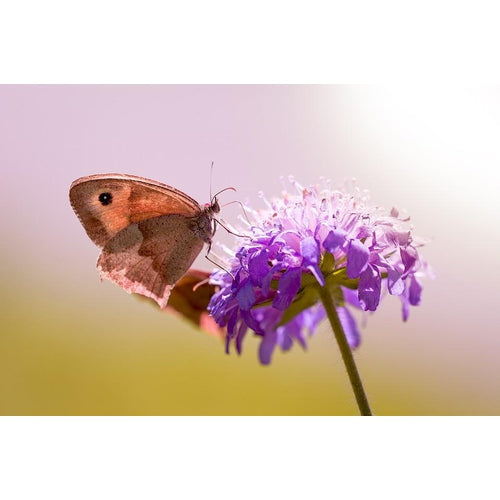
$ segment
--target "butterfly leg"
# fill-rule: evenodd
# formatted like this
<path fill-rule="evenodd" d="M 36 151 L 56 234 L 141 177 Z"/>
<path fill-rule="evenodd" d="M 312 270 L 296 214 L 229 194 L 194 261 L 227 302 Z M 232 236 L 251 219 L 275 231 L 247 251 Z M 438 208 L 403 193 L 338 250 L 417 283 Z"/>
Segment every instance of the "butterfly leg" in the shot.
<path fill-rule="evenodd" d="M 244 238 L 249 236 L 245 235 L 244 235 L 236 233 L 227 228 L 224 224 L 217 219 L 214 218 L 213 221 L 218 224 L 222 227 L 230 234 L 235 235 L 233 236 Z M 214 223 L 214 228 L 213 233 L 215 234 L 216 223 L 215 225 Z"/>
<path fill-rule="evenodd" d="M 211 249 L 212 245 L 211 241 L 208 245 L 207 251 L 205 255 L 205 258 L 210 262 L 228 274 L 230 275 L 234 282 L 235 278 L 234 275 L 232 273 L 216 262 L 209 257 L 209 256 Z"/>
<path fill-rule="evenodd" d="M 222 208 L 235 203 L 239 204 L 244 215 L 248 223 L 251 224 L 248 215 L 242 202 L 238 200 L 234 200 L 232 201 L 227 203 L 223 205 L 222 205 L 221 209 Z"/>

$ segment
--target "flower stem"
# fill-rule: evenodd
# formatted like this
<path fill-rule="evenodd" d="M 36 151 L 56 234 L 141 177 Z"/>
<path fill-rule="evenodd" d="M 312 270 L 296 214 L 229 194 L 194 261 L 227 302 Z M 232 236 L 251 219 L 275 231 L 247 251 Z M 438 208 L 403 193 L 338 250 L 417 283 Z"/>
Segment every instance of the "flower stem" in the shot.
<path fill-rule="evenodd" d="M 329 289 L 325 286 L 318 286 L 319 294 L 326 311 L 329 320 L 331 325 L 343 359 L 360 412 L 361 416 L 371 416 L 372 414 L 369 405 L 351 350 L 349 346 Z"/>

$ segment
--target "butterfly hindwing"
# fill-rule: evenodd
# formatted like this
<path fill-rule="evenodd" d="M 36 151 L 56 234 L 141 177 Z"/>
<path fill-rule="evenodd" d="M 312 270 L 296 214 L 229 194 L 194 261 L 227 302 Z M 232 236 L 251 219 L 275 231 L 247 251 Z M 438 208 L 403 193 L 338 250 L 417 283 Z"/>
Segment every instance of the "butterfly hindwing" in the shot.
<path fill-rule="evenodd" d="M 182 215 L 172 214 L 157 217 L 131 224 L 120 231 L 105 244 L 98 261 L 98 267 L 102 276 L 113 281 L 130 293 L 134 292 L 153 298 L 162 308 L 166 307 L 171 288 L 186 272 L 203 248 L 203 242 L 190 228 L 191 218 Z"/>

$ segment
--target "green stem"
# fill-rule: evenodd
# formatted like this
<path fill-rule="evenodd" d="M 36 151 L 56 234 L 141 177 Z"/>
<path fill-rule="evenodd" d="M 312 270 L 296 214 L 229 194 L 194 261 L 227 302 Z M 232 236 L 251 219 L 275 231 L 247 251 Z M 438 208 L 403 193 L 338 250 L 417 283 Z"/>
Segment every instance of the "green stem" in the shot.
<path fill-rule="evenodd" d="M 326 311 L 329 320 L 331 325 L 343 359 L 356 399 L 361 416 L 370 416 L 372 415 L 366 395 L 363 388 L 361 379 L 358 372 L 351 350 L 348 344 L 347 340 L 331 295 L 329 289 L 325 286 L 318 286 L 319 294 Z"/>

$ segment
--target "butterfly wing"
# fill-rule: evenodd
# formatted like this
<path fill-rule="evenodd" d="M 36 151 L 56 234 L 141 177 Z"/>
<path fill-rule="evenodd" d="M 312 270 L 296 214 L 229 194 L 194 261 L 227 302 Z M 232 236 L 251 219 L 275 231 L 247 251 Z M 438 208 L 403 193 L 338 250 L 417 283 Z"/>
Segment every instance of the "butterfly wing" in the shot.
<path fill-rule="evenodd" d="M 210 301 L 218 287 L 207 282 L 210 275 L 208 272 L 194 269 L 189 269 L 183 277 L 177 282 L 172 290 L 165 310 L 186 319 L 209 334 L 221 338 L 225 338 L 225 330 L 217 325 L 214 319 L 209 314 L 207 310 Z"/>
<path fill-rule="evenodd" d="M 176 282 L 184 275 L 202 249 L 204 243 L 192 229 L 192 218 L 184 215 L 172 214 L 151 218 L 130 224 L 115 234 L 104 246 L 98 261 L 98 267 L 102 276 L 116 283 L 130 293 L 137 293 L 151 298 L 157 302 L 162 309 L 166 307 L 171 291 Z"/>
<path fill-rule="evenodd" d="M 102 247 L 116 234 L 131 224 L 166 214 L 180 214 L 188 216 L 193 216 L 201 210 L 199 204 L 193 199 L 184 193 L 170 186 L 145 178 L 123 174 L 100 174 L 80 178 L 73 182 L 70 188 L 70 202 L 88 235 L 95 244 Z"/>

